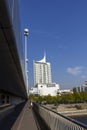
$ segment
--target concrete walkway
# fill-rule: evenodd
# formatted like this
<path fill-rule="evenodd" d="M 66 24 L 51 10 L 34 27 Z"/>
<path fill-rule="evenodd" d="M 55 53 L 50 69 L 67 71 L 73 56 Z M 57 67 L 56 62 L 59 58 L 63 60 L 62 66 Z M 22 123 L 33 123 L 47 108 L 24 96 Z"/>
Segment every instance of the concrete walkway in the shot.
<path fill-rule="evenodd" d="M 40 129 L 36 126 L 38 126 L 35 120 L 34 114 L 33 113 L 32 108 L 29 108 L 30 105 L 28 104 L 30 104 L 29 101 L 25 104 L 25 105 L 22 111 L 18 117 L 11 130 L 36 130 Z"/>

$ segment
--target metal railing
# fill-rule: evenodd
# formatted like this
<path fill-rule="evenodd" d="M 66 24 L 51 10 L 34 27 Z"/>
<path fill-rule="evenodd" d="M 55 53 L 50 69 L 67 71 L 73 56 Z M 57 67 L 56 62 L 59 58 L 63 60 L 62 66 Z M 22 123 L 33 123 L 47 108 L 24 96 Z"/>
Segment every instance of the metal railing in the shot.
<path fill-rule="evenodd" d="M 50 109 L 46 107 L 35 104 L 34 105 L 34 111 L 41 116 L 41 117 L 45 122 L 49 128 L 51 130 L 87 130 L 87 125 L 86 125 L 75 120 L 71 118 L 65 116 Z"/>

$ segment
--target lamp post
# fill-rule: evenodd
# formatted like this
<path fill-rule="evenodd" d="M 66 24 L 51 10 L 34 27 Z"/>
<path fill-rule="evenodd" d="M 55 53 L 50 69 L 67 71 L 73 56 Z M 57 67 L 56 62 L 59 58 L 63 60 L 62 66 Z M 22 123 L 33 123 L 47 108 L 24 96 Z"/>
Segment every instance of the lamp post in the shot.
<path fill-rule="evenodd" d="M 28 64 L 27 51 L 27 40 L 29 32 L 29 31 L 26 27 L 24 30 L 25 42 L 25 75 L 26 85 L 27 95 L 28 93 Z"/>

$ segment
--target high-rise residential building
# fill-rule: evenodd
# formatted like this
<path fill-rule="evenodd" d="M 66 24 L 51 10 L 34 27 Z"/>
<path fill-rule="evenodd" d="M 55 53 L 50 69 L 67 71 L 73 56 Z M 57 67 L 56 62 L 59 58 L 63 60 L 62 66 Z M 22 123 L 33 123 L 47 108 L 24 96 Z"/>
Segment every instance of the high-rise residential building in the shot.
<path fill-rule="evenodd" d="M 35 61 L 33 62 L 34 72 L 34 86 L 30 91 L 31 94 L 43 96 L 51 95 L 52 96 L 56 96 L 59 92 L 60 87 L 59 84 L 58 84 L 52 82 L 51 67 L 50 63 L 46 62 L 46 54 L 45 53 L 43 59 L 39 60 L 41 61 Z"/>
<path fill-rule="evenodd" d="M 52 78 L 51 71 L 51 67 L 50 63 L 46 62 L 46 54 L 45 53 L 43 59 L 39 60 L 41 61 L 35 61 L 33 62 L 34 68 L 34 85 L 41 83 L 45 84 L 52 83 Z"/>

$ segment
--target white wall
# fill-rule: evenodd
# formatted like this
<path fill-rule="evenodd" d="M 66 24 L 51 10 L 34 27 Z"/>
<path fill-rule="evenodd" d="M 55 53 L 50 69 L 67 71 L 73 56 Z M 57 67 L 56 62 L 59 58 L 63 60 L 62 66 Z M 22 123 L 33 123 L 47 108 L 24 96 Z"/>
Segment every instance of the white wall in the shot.
<path fill-rule="evenodd" d="M 41 96 L 48 96 L 46 95 L 56 96 L 59 89 L 59 84 L 55 84 L 57 85 L 51 87 L 47 87 L 47 84 L 38 84 L 38 94 Z"/>

